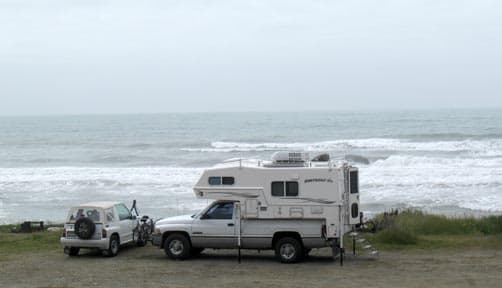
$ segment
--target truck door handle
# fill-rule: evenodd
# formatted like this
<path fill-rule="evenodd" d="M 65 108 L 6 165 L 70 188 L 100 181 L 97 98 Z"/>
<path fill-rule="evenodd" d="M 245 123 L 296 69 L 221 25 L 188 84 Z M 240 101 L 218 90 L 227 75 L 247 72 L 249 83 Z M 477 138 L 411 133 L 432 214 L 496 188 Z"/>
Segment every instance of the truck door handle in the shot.
<path fill-rule="evenodd" d="M 228 223 L 227 226 L 232 227 L 234 226 L 234 223 Z"/>

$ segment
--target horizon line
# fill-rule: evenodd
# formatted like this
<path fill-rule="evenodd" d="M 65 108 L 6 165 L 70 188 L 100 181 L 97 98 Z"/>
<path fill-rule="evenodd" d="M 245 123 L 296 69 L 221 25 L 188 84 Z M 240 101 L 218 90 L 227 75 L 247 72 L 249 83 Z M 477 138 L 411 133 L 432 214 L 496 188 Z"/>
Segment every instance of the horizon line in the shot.
<path fill-rule="evenodd" d="M 119 112 L 98 112 L 58 113 L 37 113 L 15 114 L 0 114 L 0 117 L 46 117 L 69 116 L 103 116 L 148 115 L 188 114 L 223 114 L 246 113 L 323 113 L 336 112 L 340 113 L 355 112 L 416 112 L 439 111 L 492 111 L 501 110 L 502 107 L 436 107 L 426 108 L 422 107 L 420 108 L 365 108 L 355 109 L 351 108 L 327 109 L 302 109 L 280 110 L 230 110 L 212 111 L 208 110 L 192 111 L 168 111 L 148 112 L 144 111 L 138 112 L 129 111 Z"/>

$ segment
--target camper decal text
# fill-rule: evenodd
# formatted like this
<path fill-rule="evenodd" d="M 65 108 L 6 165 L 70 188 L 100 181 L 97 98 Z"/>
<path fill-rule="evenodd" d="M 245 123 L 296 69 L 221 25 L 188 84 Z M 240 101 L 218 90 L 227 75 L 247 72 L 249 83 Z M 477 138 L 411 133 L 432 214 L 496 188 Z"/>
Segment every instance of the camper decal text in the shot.
<path fill-rule="evenodd" d="M 321 178 L 313 178 L 311 179 L 306 179 L 305 178 L 304 183 L 323 182 L 333 183 L 333 179 Z"/>

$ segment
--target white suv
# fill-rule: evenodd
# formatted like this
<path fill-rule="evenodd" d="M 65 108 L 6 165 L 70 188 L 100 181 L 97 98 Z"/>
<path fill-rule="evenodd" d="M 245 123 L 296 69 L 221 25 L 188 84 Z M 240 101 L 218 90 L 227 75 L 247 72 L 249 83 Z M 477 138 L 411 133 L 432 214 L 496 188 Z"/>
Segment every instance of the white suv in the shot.
<path fill-rule="evenodd" d="M 148 239 L 148 235 L 144 235 L 143 230 L 138 217 L 131 212 L 136 209 L 134 201 L 133 208 L 129 209 L 122 203 L 118 202 L 96 202 L 84 204 L 71 208 L 68 214 L 61 239 L 61 244 L 64 245 L 64 252 L 71 256 L 77 256 L 81 248 L 100 249 L 104 255 L 113 257 L 118 254 L 120 246 L 127 243 L 135 243 L 139 246 L 145 246 Z"/>

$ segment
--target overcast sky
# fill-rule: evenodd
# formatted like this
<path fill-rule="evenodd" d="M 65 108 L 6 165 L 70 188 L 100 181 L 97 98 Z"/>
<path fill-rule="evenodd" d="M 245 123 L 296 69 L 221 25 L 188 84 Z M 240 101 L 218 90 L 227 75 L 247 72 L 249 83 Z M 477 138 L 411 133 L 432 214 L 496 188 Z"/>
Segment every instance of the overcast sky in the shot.
<path fill-rule="evenodd" d="M 502 1 L 421 0 L 323 1 L 308 0 L 218 1 L 182 0 L 178 1 L 34 0 L 0 0 L 0 115 L 24 114 L 137 113 L 208 111 L 236 111 L 369 109 L 502 107 Z"/>

